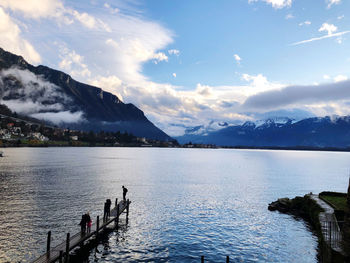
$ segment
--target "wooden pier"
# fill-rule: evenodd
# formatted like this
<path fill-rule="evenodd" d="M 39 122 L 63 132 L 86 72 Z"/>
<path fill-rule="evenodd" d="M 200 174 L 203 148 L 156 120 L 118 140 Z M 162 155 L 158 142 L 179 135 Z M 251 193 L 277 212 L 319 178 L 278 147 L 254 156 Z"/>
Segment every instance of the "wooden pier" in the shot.
<path fill-rule="evenodd" d="M 92 225 L 90 233 L 86 232 L 84 233 L 80 231 L 70 237 L 70 233 L 67 233 L 66 241 L 65 241 L 53 248 L 50 247 L 51 239 L 51 232 L 52 231 L 48 232 L 47 243 L 47 252 L 41 256 L 37 259 L 32 262 L 35 263 L 39 263 L 54 262 L 58 261 L 61 263 L 65 262 L 65 263 L 69 262 L 69 252 L 73 249 L 78 246 L 82 246 L 87 239 L 94 238 L 98 238 L 98 235 L 105 230 L 108 225 L 114 222 L 116 230 L 119 226 L 119 218 L 122 213 L 126 210 L 126 222 L 128 222 L 129 206 L 131 202 L 129 200 L 125 201 L 120 201 L 118 204 L 118 199 L 115 200 L 115 207 L 111 211 L 110 215 L 107 219 L 101 218 L 98 215 L 96 221 Z"/>

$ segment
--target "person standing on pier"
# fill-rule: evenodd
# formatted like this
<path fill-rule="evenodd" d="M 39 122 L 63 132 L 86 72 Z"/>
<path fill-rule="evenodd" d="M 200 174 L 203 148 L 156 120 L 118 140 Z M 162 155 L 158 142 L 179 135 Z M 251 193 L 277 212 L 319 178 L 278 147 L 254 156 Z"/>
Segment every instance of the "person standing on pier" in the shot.
<path fill-rule="evenodd" d="M 107 217 L 110 217 L 110 213 L 111 203 L 112 203 L 110 199 L 108 199 L 106 200 L 107 206 Z"/>
<path fill-rule="evenodd" d="M 106 220 L 108 216 L 108 204 L 106 199 L 106 202 L 104 204 L 104 214 L 103 219 Z"/>
<path fill-rule="evenodd" d="M 125 203 L 126 199 L 126 195 L 128 191 L 128 189 L 126 187 L 122 186 L 123 192 L 123 200 Z"/>
<path fill-rule="evenodd" d="M 86 214 L 85 214 L 81 216 L 83 217 L 82 218 L 79 224 L 81 227 L 81 233 L 83 233 L 83 235 L 86 231 L 86 225 L 87 223 L 86 218 Z"/>
<path fill-rule="evenodd" d="M 92 222 L 91 217 L 90 218 L 89 211 L 86 215 L 87 227 L 87 233 L 90 233 L 91 231 Z"/>

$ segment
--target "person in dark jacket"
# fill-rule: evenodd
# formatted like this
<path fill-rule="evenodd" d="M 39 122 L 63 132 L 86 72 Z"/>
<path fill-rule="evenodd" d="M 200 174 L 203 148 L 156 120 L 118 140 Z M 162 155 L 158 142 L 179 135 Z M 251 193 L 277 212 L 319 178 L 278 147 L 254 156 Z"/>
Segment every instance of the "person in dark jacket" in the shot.
<path fill-rule="evenodd" d="M 122 186 L 123 192 L 123 197 L 124 203 L 126 200 L 126 195 L 128 191 L 128 189 L 126 187 Z"/>
<path fill-rule="evenodd" d="M 106 200 L 107 206 L 107 217 L 110 217 L 110 213 L 111 203 L 112 203 L 110 199 L 108 199 Z"/>
<path fill-rule="evenodd" d="M 86 214 L 85 214 L 81 216 L 83 217 L 82 218 L 79 224 L 81 227 L 81 233 L 85 233 L 86 232 L 86 228 L 87 220 Z"/>
<path fill-rule="evenodd" d="M 90 233 L 91 231 L 92 222 L 91 218 L 89 214 L 89 211 L 86 215 L 86 219 L 87 229 L 87 233 Z"/>
<path fill-rule="evenodd" d="M 108 216 L 108 205 L 107 200 L 104 204 L 104 214 L 103 219 L 106 220 Z"/>

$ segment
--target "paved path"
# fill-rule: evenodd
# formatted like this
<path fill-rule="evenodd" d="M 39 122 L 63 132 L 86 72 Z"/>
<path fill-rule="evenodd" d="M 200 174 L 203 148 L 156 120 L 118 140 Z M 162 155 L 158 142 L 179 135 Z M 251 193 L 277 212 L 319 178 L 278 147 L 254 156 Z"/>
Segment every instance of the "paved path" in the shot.
<path fill-rule="evenodd" d="M 320 199 L 318 195 L 312 194 L 310 196 L 324 211 L 319 214 L 319 219 L 324 240 L 329 244 L 331 245 L 332 249 L 338 252 L 342 253 L 341 242 L 342 239 L 340 230 L 334 214 L 334 210 L 331 206 L 321 199 Z"/>

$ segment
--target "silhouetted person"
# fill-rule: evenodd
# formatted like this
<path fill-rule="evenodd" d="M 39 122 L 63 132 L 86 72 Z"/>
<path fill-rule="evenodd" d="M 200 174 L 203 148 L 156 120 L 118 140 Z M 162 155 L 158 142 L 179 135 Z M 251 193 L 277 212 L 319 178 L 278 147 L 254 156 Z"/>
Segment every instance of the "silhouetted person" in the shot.
<path fill-rule="evenodd" d="M 126 187 L 122 186 L 123 192 L 123 200 L 126 201 L 126 195 L 128 191 L 128 189 Z"/>
<path fill-rule="evenodd" d="M 110 217 L 110 213 L 111 203 L 112 203 L 110 199 L 108 199 L 106 200 L 107 206 L 107 217 Z"/>
<path fill-rule="evenodd" d="M 82 218 L 79 224 L 81 227 L 81 232 L 84 233 L 86 232 L 86 228 L 87 220 L 86 214 L 85 214 L 81 216 L 83 217 Z"/>
<path fill-rule="evenodd" d="M 104 204 L 104 214 L 103 219 L 106 220 L 108 215 L 108 205 L 107 200 Z"/>
<path fill-rule="evenodd" d="M 90 233 L 91 231 L 92 222 L 91 218 L 89 214 L 89 211 L 86 215 L 87 229 L 87 233 Z"/>

